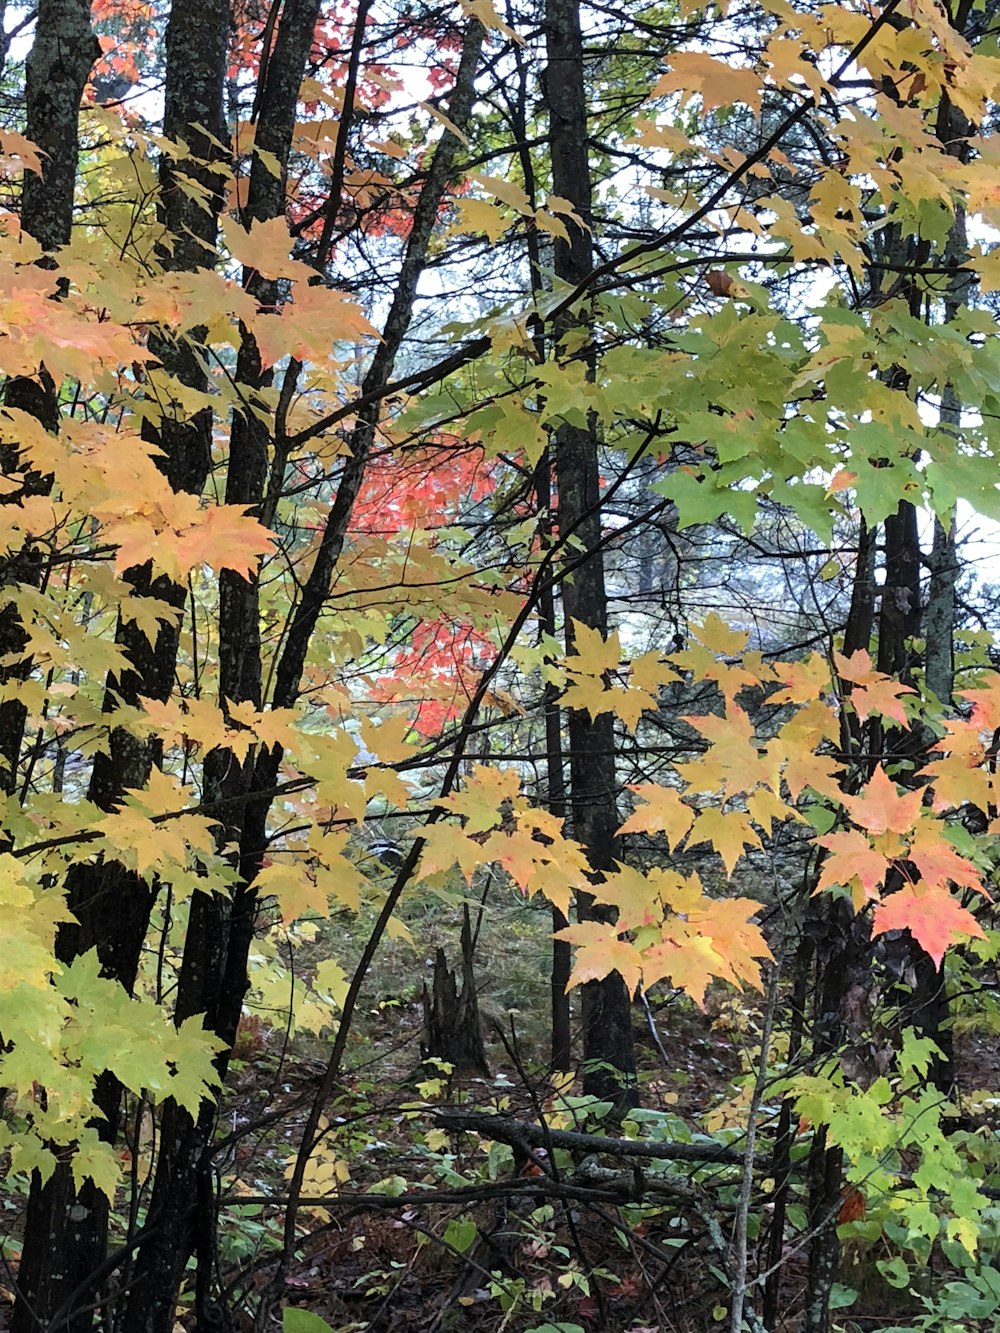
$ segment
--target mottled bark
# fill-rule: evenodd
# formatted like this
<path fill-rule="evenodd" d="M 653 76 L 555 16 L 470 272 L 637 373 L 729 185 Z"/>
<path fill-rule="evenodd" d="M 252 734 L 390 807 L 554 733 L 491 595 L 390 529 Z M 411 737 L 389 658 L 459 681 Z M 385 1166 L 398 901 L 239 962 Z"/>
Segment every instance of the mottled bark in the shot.
<path fill-rule="evenodd" d="M 99 46 L 91 25 L 89 0 L 39 0 L 35 41 L 26 63 L 26 133 L 42 152 L 43 170 L 41 177 L 31 172 L 25 174 L 22 208 L 22 225 L 47 250 L 67 244 L 70 239 L 79 150 L 78 115 L 82 95 L 93 64 L 99 55 Z"/>
<path fill-rule="evenodd" d="M 100 47 L 90 25 L 89 0 L 41 0 L 37 14 L 35 39 L 26 63 L 26 135 L 41 149 L 42 173 L 25 172 L 21 211 L 21 225 L 47 252 L 70 242 L 79 148 L 79 110 L 82 94 Z M 43 366 L 35 377 L 17 377 L 7 385 L 3 401 L 9 406 L 31 413 L 50 431 L 58 430 L 57 388 Z M 17 766 L 28 712 L 17 698 L 0 702 L 0 789 L 9 794 L 17 788 Z M 0 579 L 4 585 L 40 586 L 43 567 L 41 553 L 31 544 L 3 562 Z M 10 603 L 0 609 L 0 657 L 21 653 L 28 640 L 15 607 Z M 0 464 L 5 474 L 20 474 L 24 494 L 44 494 L 50 487 L 50 479 L 22 470 L 15 449 L 0 450 Z M 0 670 L 0 686 L 27 678 L 30 662 Z M 4 496 L 5 504 L 17 500 L 17 492 Z"/>
<path fill-rule="evenodd" d="M 549 138 L 553 193 L 569 200 L 587 228 L 568 222 L 569 241 L 556 238 L 553 252 L 556 277 L 572 288 L 585 281 L 594 266 L 590 233 L 591 187 L 583 49 L 578 0 L 547 0 L 545 14 L 547 65 L 543 86 L 549 118 Z M 594 428 L 561 423 L 555 433 L 554 461 L 558 500 L 557 524 L 561 540 L 572 538 L 591 555 L 562 586 L 567 650 L 573 650 L 573 620 L 607 635 L 607 602 L 601 539 L 601 513 L 597 440 Z M 570 710 L 568 724 L 572 834 L 586 848 L 595 880 L 613 868 L 618 854 L 615 749 L 612 714 L 605 713 L 592 720 L 584 710 Z M 584 1084 L 586 1092 L 624 1107 L 636 1104 L 635 1061 L 629 997 L 619 973 L 583 986 Z M 581 920 L 599 914 L 590 895 L 580 895 L 577 908 Z M 557 337 L 575 325 L 572 313 L 558 321 Z"/>
<path fill-rule="evenodd" d="M 20 1281 L 25 1298 L 16 1308 L 14 1329 L 20 1333 L 36 1328 L 35 1317 L 61 1312 L 60 1327 L 78 1333 L 93 1328 L 96 1296 L 88 1280 L 99 1268 L 107 1247 L 108 1205 L 104 1196 L 87 1184 L 76 1194 L 68 1168 L 60 1165 L 48 1185 L 32 1180 Z M 225 5 L 203 5 L 197 0 L 179 0 L 173 5 L 167 31 L 165 134 L 187 140 L 195 157 L 217 160 L 220 151 L 205 131 L 221 141 L 225 135 L 221 104 L 230 16 Z M 60 929 L 56 952 L 63 962 L 96 947 L 104 973 L 132 992 L 155 896 L 151 886 L 119 863 L 75 867 L 68 879 L 68 901 L 77 921 Z M 161 217 L 174 243 L 160 255 L 165 269 L 189 270 L 212 262 L 221 203 L 220 177 L 202 162 L 163 158 Z M 134 622 L 119 621 L 116 637 L 132 667 L 108 682 L 108 708 L 118 701 L 135 705 L 140 695 L 163 700 L 172 693 L 179 636 L 178 626 L 163 624 L 151 645 Z M 161 465 L 174 487 L 198 494 L 203 489 L 211 459 L 211 412 L 205 410 L 189 418 L 169 417 L 143 431 L 164 452 Z M 96 756 L 88 795 L 102 810 L 119 802 L 123 789 L 143 786 L 159 756 L 159 747 L 116 729 L 111 734 L 108 754 Z M 204 390 L 208 380 L 190 341 L 153 338 L 149 345 L 169 373 L 187 387 Z M 186 602 L 186 589 L 142 566 L 125 575 L 136 596 L 155 596 L 180 610 Z M 122 1089 L 107 1075 L 99 1081 L 96 1100 L 105 1118 L 98 1128 L 106 1141 L 113 1141 L 119 1130 Z M 208 190 L 213 207 L 194 207 L 182 185 L 188 175 Z"/>

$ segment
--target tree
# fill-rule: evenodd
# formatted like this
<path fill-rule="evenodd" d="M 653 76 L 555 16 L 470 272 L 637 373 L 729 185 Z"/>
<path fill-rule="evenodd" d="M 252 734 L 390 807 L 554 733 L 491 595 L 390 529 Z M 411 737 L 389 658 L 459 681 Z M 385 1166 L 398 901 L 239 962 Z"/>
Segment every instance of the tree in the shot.
<path fill-rule="evenodd" d="M 998 222 L 988 131 L 997 76 L 991 9 L 751 7 L 745 16 L 610 13 L 601 29 L 570 0 L 530 11 L 325 9 L 315 0 L 239 12 L 173 0 L 165 19 L 163 124 L 85 92 L 98 50 L 86 8 L 50 0 L 39 6 L 20 122 L 1 133 L 7 171 L 25 173 L 1 241 L 5 596 L 0 622 L 0 754 L 5 759 L 0 921 L 6 934 L 0 1078 L 8 1089 L 0 1145 L 31 1181 L 13 1327 L 169 1329 L 190 1258 L 198 1327 L 231 1321 L 216 1261 L 218 1106 L 258 950 L 271 950 L 270 994 L 284 986 L 289 1018 L 336 1033 L 288 1177 L 284 1242 L 252 1317 L 262 1323 L 283 1295 L 305 1188 L 369 965 L 412 885 L 471 881 L 485 863 L 554 905 L 584 998 L 585 1090 L 625 1111 L 635 1102 L 629 996 L 665 981 L 702 1003 L 712 979 L 757 986 L 772 952 L 798 955 L 797 1007 L 815 978 L 819 1008 L 811 1032 L 800 1012 L 793 1042 L 809 1070 L 789 1072 L 773 1156 L 779 1186 L 769 1249 L 779 1275 L 795 1124 L 812 1127 L 809 1329 L 827 1328 L 844 1185 L 894 1198 L 898 1218 L 930 1244 L 931 1185 L 949 1238 L 972 1250 L 985 1204 L 925 1082 L 942 1032 L 945 953 L 983 940 L 995 798 L 996 683 L 987 659 L 954 657 L 957 502 L 997 521 L 994 251 L 969 237 Z M 830 1068 L 850 1039 L 849 993 L 872 975 L 874 939 L 909 931 L 916 984 L 893 1090 Z M 303 985 L 274 940 L 336 903 L 373 912 L 350 976 L 325 958 Z M 807 891 L 786 934 L 763 932 L 748 865 L 793 830 Z M 714 587 L 706 563 L 746 564 L 781 561 L 801 643 L 736 622 L 723 596 L 774 602 L 765 575 L 745 566 Z M 406 846 L 391 884 L 363 870 L 367 815 L 395 820 Z M 903 1178 L 887 1158 L 895 1147 L 936 1161 L 930 1184 Z M 669 618 L 630 542 L 674 580 Z M 405 49 L 428 55 L 427 96 L 401 71 Z M 132 1192 L 112 1243 L 126 1144 L 132 1144 Z M 746 1228 L 731 1316 L 737 1329 L 747 1291 Z M 135 1167 L 141 1123 L 158 1129 L 149 1169 Z M 809 559 L 844 585 L 821 606 Z M 537 18 L 545 35 L 545 72 L 524 38 Z M 516 753 L 545 754 L 547 792 Z M 672 45 L 654 75 L 647 37 Z M 762 1308 L 773 1323 L 781 1294 L 773 1279 Z M 609 569 L 629 595 L 609 602 Z M 496 760 L 476 736 L 505 738 Z"/>

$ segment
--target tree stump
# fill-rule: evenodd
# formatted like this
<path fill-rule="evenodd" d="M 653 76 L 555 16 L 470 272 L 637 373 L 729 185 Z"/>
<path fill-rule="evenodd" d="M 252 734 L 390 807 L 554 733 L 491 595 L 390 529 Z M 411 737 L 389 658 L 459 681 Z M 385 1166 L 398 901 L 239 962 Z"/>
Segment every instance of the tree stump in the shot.
<path fill-rule="evenodd" d="M 473 946 L 469 910 L 464 907 L 461 937 L 461 992 L 459 990 L 457 973 L 449 967 L 444 948 L 437 948 L 431 987 L 424 983 L 423 994 L 424 1032 L 422 1046 L 422 1059 L 438 1059 L 452 1064 L 455 1075 L 478 1074 L 488 1076 L 490 1072 L 483 1041 L 474 974 Z"/>

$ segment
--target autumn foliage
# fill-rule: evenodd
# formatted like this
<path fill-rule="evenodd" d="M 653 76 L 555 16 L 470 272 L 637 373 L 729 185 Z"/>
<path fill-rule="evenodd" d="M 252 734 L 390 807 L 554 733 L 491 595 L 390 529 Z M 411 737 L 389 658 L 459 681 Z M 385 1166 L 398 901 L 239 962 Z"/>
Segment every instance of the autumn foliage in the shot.
<path fill-rule="evenodd" d="M 286 1234 L 266 1290 L 247 1287 L 265 1314 L 285 1298 L 301 1197 L 351 1184 L 351 1162 L 331 1145 L 327 1102 L 344 1091 L 344 1054 L 371 961 L 384 938 L 412 939 L 405 912 L 411 896 L 476 902 L 485 875 L 556 910 L 557 944 L 573 946 L 568 989 L 582 988 L 585 1029 L 616 987 L 628 1001 L 671 990 L 704 1011 L 719 984 L 767 996 L 772 1019 L 794 956 L 821 996 L 810 1036 L 801 995 L 773 1090 L 783 1127 L 773 1130 L 775 1241 L 762 1271 L 780 1266 L 797 1126 L 810 1136 L 809 1213 L 800 1245 L 835 1246 L 837 1227 L 893 1226 L 972 1255 L 988 1225 L 980 1148 L 947 1136 L 944 1075 L 931 1102 L 950 962 L 970 971 L 994 959 L 1000 681 L 987 630 L 958 640 L 956 514 L 997 522 L 996 41 L 968 8 L 929 0 L 826 6 L 772 0 L 741 15 L 681 4 L 668 49 L 648 51 L 662 15 L 614 19 L 620 40 L 595 65 L 593 124 L 560 143 L 560 91 L 538 75 L 535 21 L 516 7 L 463 2 L 453 14 L 394 7 L 237 4 L 231 22 L 190 1 L 64 5 L 94 38 L 93 59 L 80 47 L 81 94 L 62 98 L 78 141 L 51 130 L 36 86 L 48 38 L 62 30 L 44 3 L 24 88 L 25 113 L 0 130 L 0 1151 L 29 1196 L 16 1332 L 37 1303 L 79 1333 L 107 1298 L 125 1327 L 168 1331 L 190 1253 L 198 1255 L 198 1320 L 217 1307 L 211 1245 L 179 1199 L 211 1201 L 218 1109 L 243 1011 L 262 1010 L 286 1038 L 324 1035 L 333 1053 L 301 1123 L 282 1207 Z M 926 987 L 886 1045 L 893 1075 L 838 1066 L 880 948 L 903 941 L 910 977 L 923 967 Z M 761 1037 L 758 1087 L 719 1116 L 748 1130 L 747 1182 L 769 1059 Z M 126 1203 L 128 1281 L 106 1264 L 112 1214 Z M 556 3 L 542 23 L 546 40 L 596 40 Z M 747 1287 L 747 1232 L 740 1262 L 723 1262 L 738 1331 Z M 156 1122 L 141 1185 L 125 1129 Z M 331 916 L 358 932 L 349 964 L 328 947 Z M 82 1207 L 79 1272 L 55 1270 Z M 67 206 L 57 218 L 60 146 L 73 152 Z M 829 1281 L 803 1327 L 821 1333 L 829 1320 Z M 391 868 L 372 853 L 373 831 L 391 830 Z M 148 104 L 162 63 L 167 126 Z M 625 1060 L 616 1114 L 636 1109 Z M 565 1082 L 549 1109 L 572 1127 Z"/>

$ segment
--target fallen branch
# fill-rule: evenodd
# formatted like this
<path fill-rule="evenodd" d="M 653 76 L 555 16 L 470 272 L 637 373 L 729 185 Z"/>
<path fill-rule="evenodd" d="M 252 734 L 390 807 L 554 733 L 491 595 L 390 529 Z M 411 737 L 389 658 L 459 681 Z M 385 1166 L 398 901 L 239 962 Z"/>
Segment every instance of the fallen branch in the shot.
<path fill-rule="evenodd" d="M 559 1130 L 485 1113 L 440 1110 L 434 1113 L 435 1122 L 441 1127 L 456 1132 L 472 1132 L 518 1149 L 547 1147 L 563 1148 L 584 1156 L 594 1154 L 616 1157 L 641 1158 L 686 1162 L 694 1164 L 720 1164 L 743 1165 L 744 1157 L 742 1150 L 722 1145 L 666 1142 L 594 1135 L 578 1131 Z M 758 1164 L 765 1174 L 769 1168 L 769 1159 L 760 1158 Z"/>

